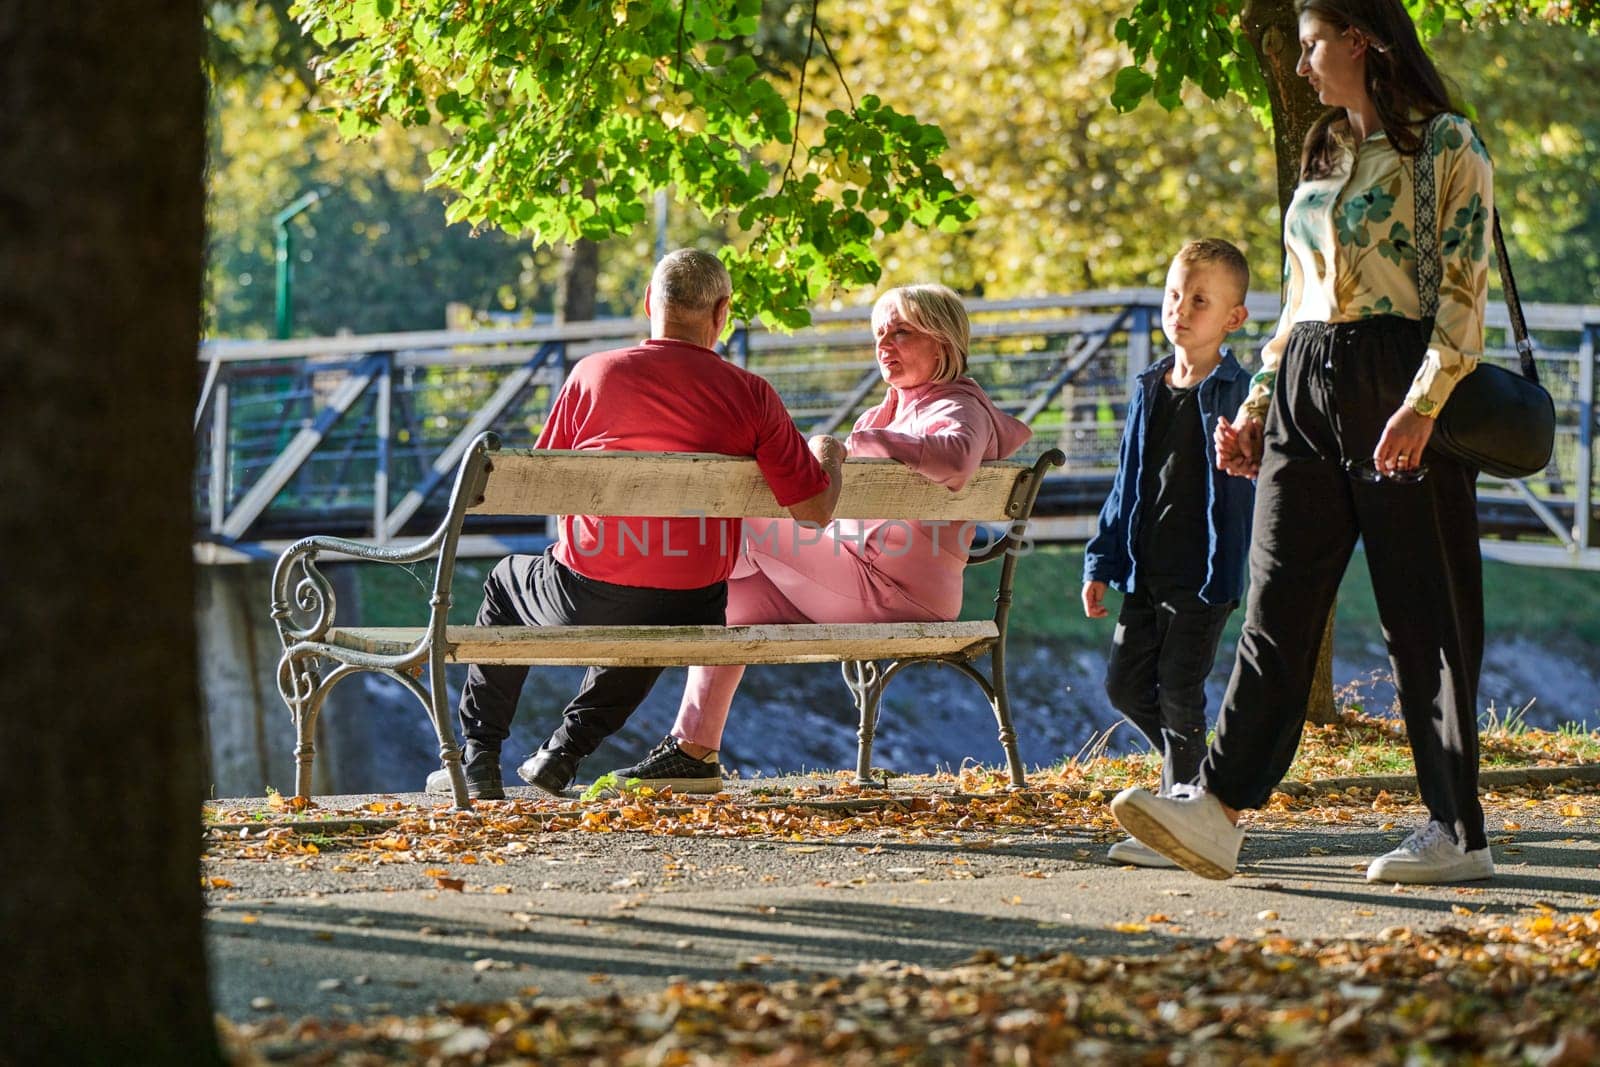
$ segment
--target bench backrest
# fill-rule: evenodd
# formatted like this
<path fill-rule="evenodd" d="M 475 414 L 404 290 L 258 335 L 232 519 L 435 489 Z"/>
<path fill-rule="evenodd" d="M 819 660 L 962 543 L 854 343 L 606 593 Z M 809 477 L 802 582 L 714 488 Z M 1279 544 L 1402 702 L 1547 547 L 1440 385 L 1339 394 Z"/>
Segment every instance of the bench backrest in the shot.
<path fill-rule="evenodd" d="M 776 502 L 754 460 L 710 454 L 505 449 L 492 453 L 481 499 L 467 507 L 467 514 L 784 518 L 789 513 Z M 834 518 L 1005 521 L 1024 514 L 1034 465 L 1016 462 L 985 463 L 961 490 L 954 492 L 919 475 L 897 461 L 881 459 L 847 459 L 843 487 Z"/>

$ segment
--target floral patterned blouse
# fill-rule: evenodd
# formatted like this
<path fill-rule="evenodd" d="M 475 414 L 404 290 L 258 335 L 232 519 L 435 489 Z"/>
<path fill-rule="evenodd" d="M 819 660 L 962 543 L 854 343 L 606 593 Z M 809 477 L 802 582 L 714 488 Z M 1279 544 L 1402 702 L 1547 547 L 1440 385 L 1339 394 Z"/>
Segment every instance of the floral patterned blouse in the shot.
<path fill-rule="evenodd" d="M 1265 417 L 1276 375 L 1293 324 L 1305 321 L 1346 322 L 1382 315 L 1421 318 L 1417 288 L 1412 158 L 1398 153 L 1381 130 L 1347 152 L 1331 176 L 1299 184 L 1286 215 L 1286 301 L 1276 332 L 1261 352 L 1262 369 L 1255 375 L 1244 407 L 1254 416 Z M 1492 168 L 1486 151 L 1467 119 L 1452 115 L 1435 125 L 1427 150 L 1433 152 L 1438 190 L 1438 247 L 1442 262 L 1439 305 L 1428 350 L 1404 402 L 1420 414 L 1435 418 L 1460 377 L 1475 367 L 1482 353 L 1489 253 L 1486 235 L 1493 203 Z"/>

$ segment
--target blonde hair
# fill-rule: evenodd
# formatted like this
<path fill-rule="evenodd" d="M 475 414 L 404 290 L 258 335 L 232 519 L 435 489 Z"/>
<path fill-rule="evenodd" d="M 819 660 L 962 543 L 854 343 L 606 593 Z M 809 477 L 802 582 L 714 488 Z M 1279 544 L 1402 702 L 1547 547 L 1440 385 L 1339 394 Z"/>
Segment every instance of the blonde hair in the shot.
<path fill-rule="evenodd" d="M 971 327 L 962 299 L 952 290 L 940 284 L 921 284 L 894 288 L 883 293 L 874 304 L 871 319 L 874 332 L 882 325 L 891 309 L 897 310 L 909 326 L 936 339 L 940 346 L 940 364 L 931 381 L 942 383 L 952 382 L 967 371 Z"/>
<path fill-rule="evenodd" d="M 1237 303 L 1243 304 L 1248 293 L 1250 278 L 1248 262 L 1242 252 L 1234 244 L 1219 238 L 1208 237 L 1190 240 L 1183 245 L 1174 257 L 1174 262 L 1188 266 L 1207 265 L 1219 267 L 1231 276 L 1237 287 L 1238 295 Z"/>

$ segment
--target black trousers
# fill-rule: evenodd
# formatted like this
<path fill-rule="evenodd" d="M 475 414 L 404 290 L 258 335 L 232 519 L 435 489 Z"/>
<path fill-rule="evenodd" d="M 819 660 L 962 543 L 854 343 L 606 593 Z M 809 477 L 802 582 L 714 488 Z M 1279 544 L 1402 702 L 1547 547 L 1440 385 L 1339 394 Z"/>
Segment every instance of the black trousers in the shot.
<path fill-rule="evenodd" d="M 478 625 L 725 625 L 727 583 L 683 590 L 622 586 L 589 578 L 559 563 L 548 550 L 540 555 L 511 555 L 499 561 L 484 584 L 484 601 L 477 618 Z M 579 758 L 591 754 L 606 737 L 620 729 L 649 692 L 664 668 L 591 667 L 548 744 Z M 510 729 L 529 668 L 521 666 L 488 666 L 471 664 L 458 711 L 464 736 L 481 748 L 498 752 Z"/>
<path fill-rule="evenodd" d="M 1425 453 L 1426 475 L 1414 484 L 1358 479 L 1343 462 L 1369 460 L 1387 419 L 1400 407 L 1422 357 L 1427 334 L 1420 322 L 1385 316 L 1350 324 L 1303 323 L 1292 328 L 1268 417 L 1255 506 L 1246 617 L 1216 736 L 1202 769 L 1202 783 L 1232 808 L 1260 808 L 1287 771 L 1298 748 L 1313 671 L 1328 614 L 1358 536 L 1363 542 L 1424 805 L 1470 850 L 1486 846 L 1478 787 L 1477 687 L 1483 648 L 1483 606 L 1474 471 L 1432 452 Z"/>
<path fill-rule="evenodd" d="M 1162 790 L 1196 782 L 1206 749 L 1205 682 L 1211 670 L 1224 626 L 1235 604 L 1207 605 L 1191 592 L 1153 591 L 1146 582 L 1124 597 L 1106 672 L 1105 687 L 1110 703 L 1163 755 Z"/>

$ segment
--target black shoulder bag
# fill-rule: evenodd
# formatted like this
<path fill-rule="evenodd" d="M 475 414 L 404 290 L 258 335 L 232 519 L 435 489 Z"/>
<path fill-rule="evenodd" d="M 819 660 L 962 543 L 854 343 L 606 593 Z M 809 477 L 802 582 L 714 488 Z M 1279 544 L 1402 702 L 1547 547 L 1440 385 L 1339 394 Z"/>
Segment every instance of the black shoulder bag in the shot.
<path fill-rule="evenodd" d="M 1469 466 L 1499 478 L 1523 478 L 1538 473 L 1549 464 L 1553 451 L 1555 419 L 1552 397 L 1539 383 L 1526 326 L 1496 211 L 1492 219 L 1496 258 L 1521 366 L 1521 375 L 1483 360 L 1457 383 L 1438 416 L 1427 447 Z M 1424 133 L 1423 146 L 1414 157 L 1414 199 L 1417 234 L 1417 277 L 1422 319 L 1430 337 L 1438 308 L 1442 266 L 1437 243 L 1437 192 L 1431 144 L 1442 114 L 1432 120 Z"/>

